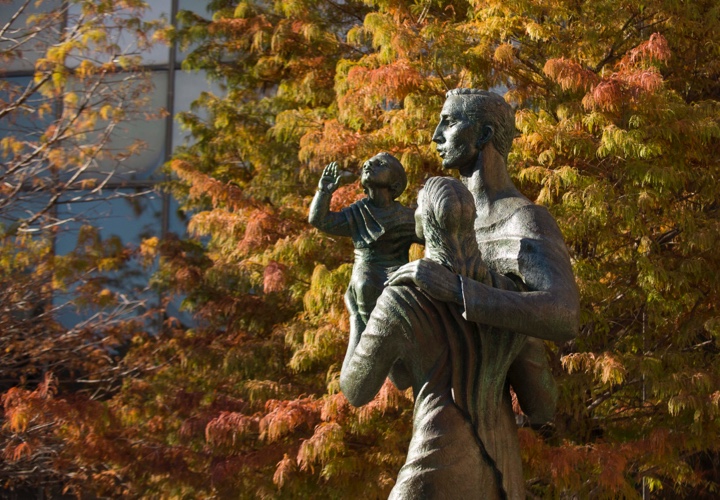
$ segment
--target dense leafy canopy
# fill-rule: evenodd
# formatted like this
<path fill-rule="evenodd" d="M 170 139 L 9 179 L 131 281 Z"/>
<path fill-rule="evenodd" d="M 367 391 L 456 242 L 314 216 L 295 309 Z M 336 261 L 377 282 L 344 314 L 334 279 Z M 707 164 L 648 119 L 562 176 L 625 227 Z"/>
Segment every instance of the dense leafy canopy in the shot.
<path fill-rule="evenodd" d="M 137 374 L 144 364 L 122 359 L 134 339 L 148 335 L 148 327 L 158 315 L 147 306 L 147 294 L 138 293 L 136 276 L 142 268 L 137 251 L 125 246 L 118 237 L 102 238 L 95 221 L 82 217 L 87 205 L 137 199 L 143 190 L 115 191 L 117 174 L 127 171 L 126 162 L 145 147 L 141 142 L 122 141 L 122 131 L 130 121 L 154 118 L 146 102 L 151 79 L 139 69 L 141 51 L 149 46 L 153 24 L 142 21 L 145 9 L 141 1 L 79 1 L 68 2 L 17 0 L 1 3 L 0 40 L 0 288 L 0 386 L 3 409 L 2 415 L 0 482 L 8 494 L 35 495 L 42 491 L 57 495 L 66 487 L 83 491 L 85 480 L 108 471 L 102 460 L 82 461 L 75 459 L 76 449 L 98 450 L 112 447 L 88 430 L 88 422 L 111 430 L 114 426 L 107 409 L 99 402 L 117 392 L 124 380 Z"/>
<path fill-rule="evenodd" d="M 363 161 L 382 149 L 395 153 L 407 169 L 410 185 L 400 201 L 411 205 L 424 178 L 442 173 L 430 139 L 447 89 L 461 87 L 507 89 L 506 99 L 517 108 L 518 137 L 510 154 L 510 170 L 521 191 L 553 212 L 567 240 L 582 297 L 582 330 L 575 341 L 547 347 L 562 392 L 554 430 L 543 434 L 520 428 L 528 493 L 540 497 L 639 497 L 644 489 L 658 495 L 711 496 L 720 485 L 720 333 L 718 268 L 720 144 L 720 6 L 714 1 L 648 0 L 488 0 L 483 2 L 279 0 L 273 2 L 214 0 L 207 16 L 181 11 L 179 27 L 165 31 L 164 36 L 194 50 L 184 65 L 207 72 L 224 86 L 225 95 L 203 94 L 195 104 L 207 117 L 190 113 L 180 117 L 195 141 L 174 154 L 172 190 L 193 214 L 190 227 L 196 239 L 157 241 L 144 250 L 160 260 L 155 286 L 180 295 L 197 320 L 193 328 L 168 328 L 161 336 L 137 339 L 125 362 L 151 363 L 155 369 L 126 380 L 119 395 L 82 415 L 86 437 L 60 435 L 79 462 L 105 466 L 101 492 L 170 496 L 368 498 L 386 496 L 403 461 L 411 429 L 412 396 L 386 384 L 374 402 L 358 410 L 348 405 L 337 384 L 349 322 L 342 301 L 351 266 L 351 242 L 319 233 L 306 223 L 307 208 L 323 165 L 336 160 L 348 171 L 349 182 L 334 195 L 335 210 L 363 195 L 351 176 Z"/>

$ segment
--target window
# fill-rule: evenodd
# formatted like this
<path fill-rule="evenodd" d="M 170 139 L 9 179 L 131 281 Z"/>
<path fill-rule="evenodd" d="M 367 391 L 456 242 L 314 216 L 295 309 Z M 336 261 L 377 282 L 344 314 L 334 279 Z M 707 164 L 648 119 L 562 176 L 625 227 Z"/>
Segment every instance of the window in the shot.
<path fill-rule="evenodd" d="M 107 36 L 118 48 L 117 56 L 125 55 L 138 58 L 153 83 L 152 90 L 140 90 L 147 101 L 141 113 L 113 126 L 108 119 L 99 118 L 93 122 L 94 127 L 66 140 L 78 151 L 108 132 L 103 148 L 107 154 L 92 157 L 80 174 L 53 168 L 45 158 L 23 167 L 24 176 L 19 183 L 12 202 L 5 196 L 6 211 L 0 198 L 0 226 L 5 230 L 49 206 L 50 225 L 54 227 L 54 249 L 57 256 L 67 255 L 74 250 L 84 227 L 93 226 L 108 245 L 119 242 L 136 249 L 144 238 L 163 235 L 170 231 L 184 236 L 186 222 L 175 201 L 155 188 L 164 178 L 161 167 L 170 158 L 173 148 L 188 140 L 188 136 L 174 119 L 176 113 L 189 110 L 192 102 L 204 91 L 220 93 L 219 87 L 208 83 L 204 73 L 183 72 L 180 65 L 185 54 L 161 44 L 143 51 L 145 41 L 130 30 L 118 28 L 117 17 L 108 14 L 101 22 L 107 27 Z M 50 46 L 68 35 L 82 13 L 78 5 L 55 0 L 13 0 L 8 3 L 0 3 L 0 16 L 3 26 L 9 20 L 0 45 L 0 55 L 6 62 L 0 75 L 0 107 L 33 85 L 36 64 Z M 0 119 L 0 141 L 9 137 L 32 144 L 35 148 L 48 127 L 72 109 L 73 98 L 58 99 L 31 92 L 27 105 Z M 99 277 L 111 291 L 141 300 L 146 306 L 128 309 L 122 314 L 140 314 L 162 299 L 147 287 L 152 271 L 135 262 L 119 273 L 109 272 Z M 150 0 L 142 21 L 153 22 L 164 20 L 175 23 L 173 16 L 181 9 L 190 10 L 206 16 L 209 0 Z M 89 105 L 99 106 L 108 105 L 108 113 L 123 106 L 123 99 L 113 89 L 123 88 L 130 91 L 139 83 L 133 73 L 118 71 L 105 78 L 104 89 L 93 94 Z M 80 68 L 82 61 L 79 53 L 71 53 L 67 60 L 69 71 L 67 88 L 82 99 L 88 85 L 73 78 L 72 71 Z M 93 314 L 92 310 L 74 311 L 62 309 L 58 318 L 68 327 L 81 323 Z M 6 175 L 8 155 L 22 154 L 24 150 L 8 148 L 0 168 L 0 175 Z M 114 55 L 91 50 L 86 56 L 106 63 Z M 58 307 L 72 295 L 72 289 L 55 295 L 52 302 Z M 135 154 L 126 155 L 139 141 L 146 143 Z M 177 310 L 178 304 L 174 303 L 169 307 L 185 321 L 189 319 Z M 43 113 L 35 112 L 41 106 Z"/>

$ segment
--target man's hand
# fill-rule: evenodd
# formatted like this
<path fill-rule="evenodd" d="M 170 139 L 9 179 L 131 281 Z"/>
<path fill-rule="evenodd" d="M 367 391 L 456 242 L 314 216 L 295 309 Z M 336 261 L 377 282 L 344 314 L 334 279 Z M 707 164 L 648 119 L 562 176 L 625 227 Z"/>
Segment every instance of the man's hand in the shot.
<path fill-rule="evenodd" d="M 424 258 L 404 265 L 389 275 L 386 286 L 414 284 L 433 298 L 445 302 L 450 302 L 463 305 L 462 289 L 459 276 L 436 262 Z"/>
<path fill-rule="evenodd" d="M 338 166 L 336 162 L 332 162 L 326 166 L 324 170 L 321 178 L 318 185 L 318 189 L 324 192 L 328 193 L 332 193 L 339 187 L 340 181 L 340 176 L 338 172 Z"/>

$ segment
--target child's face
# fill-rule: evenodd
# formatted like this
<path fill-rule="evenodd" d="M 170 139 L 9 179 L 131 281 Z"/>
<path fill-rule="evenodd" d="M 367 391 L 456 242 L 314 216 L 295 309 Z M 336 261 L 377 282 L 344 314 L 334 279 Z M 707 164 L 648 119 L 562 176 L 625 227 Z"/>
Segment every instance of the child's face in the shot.
<path fill-rule="evenodd" d="M 393 176 L 393 172 L 383 159 L 376 156 L 368 160 L 363 165 L 361 175 L 361 185 L 366 186 L 368 182 L 374 187 L 385 187 L 389 188 L 392 184 L 394 180 Z"/>

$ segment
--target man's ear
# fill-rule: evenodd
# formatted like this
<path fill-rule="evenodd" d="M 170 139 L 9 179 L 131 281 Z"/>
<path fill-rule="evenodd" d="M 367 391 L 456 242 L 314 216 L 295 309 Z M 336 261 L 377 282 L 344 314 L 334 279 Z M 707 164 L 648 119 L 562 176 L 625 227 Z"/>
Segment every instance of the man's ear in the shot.
<path fill-rule="evenodd" d="M 477 142 L 477 148 L 481 148 L 491 141 L 494 135 L 494 127 L 488 124 L 483 126 L 480 132 Z"/>

